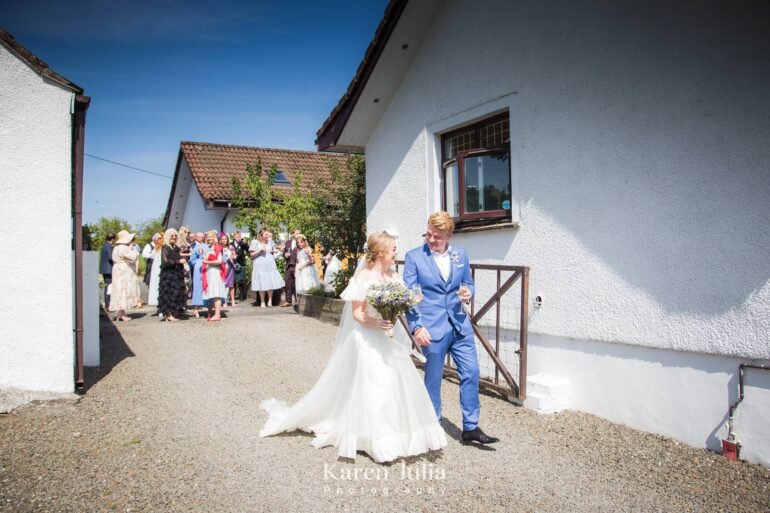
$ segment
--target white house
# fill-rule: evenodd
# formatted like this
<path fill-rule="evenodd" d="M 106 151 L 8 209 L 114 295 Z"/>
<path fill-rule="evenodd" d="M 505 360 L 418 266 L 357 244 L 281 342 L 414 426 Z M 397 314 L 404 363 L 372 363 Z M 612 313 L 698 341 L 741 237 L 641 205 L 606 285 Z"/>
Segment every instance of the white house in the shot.
<path fill-rule="evenodd" d="M 305 151 L 238 146 L 195 142 L 181 142 L 180 149 L 163 226 L 177 228 L 184 225 L 195 231 L 214 229 L 230 233 L 237 229 L 232 222 L 238 211 L 234 205 L 233 178 L 239 178 L 243 184 L 247 176 L 247 167 L 260 161 L 265 171 L 275 165 L 278 171 L 275 183 L 277 187 L 293 187 L 298 171 L 302 177 L 300 184 L 302 190 L 311 190 L 319 176 L 329 176 L 329 166 L 335 164 L 342 167 L 346 166 L 346 159 L 343 155 Z"/>
<path fill-rule="evenodd" d="M 5 307 L 0 310 L 0 388 L 39 392 L 67 393 L 83 382 L 83 317 L 82 236 L 81 232 L 83 149 L 86 110 L 90 99 L 83 95 L 83 89 L 50 69 L 45 63 L 17 42 L 12 35 L 0 28 L 0 169 L 3 185 L 0 189 L 0 213 L 9 241 L 15 241 L 7 249 L 3 265 L 3 282 L 8 295 Z"/>
<path fill-rule="evenodd" d="M 514 0 L 392 0 L 352 84 L 317 134 L 319 150 L 366 152 L 368 228 L 397 231 L 401 248 L 420 246 L 428 213 L 444 208 L 459 222 L 451 243 L 467 248 L 472 262 L 530 266 L 530 296 L 543 299 L 530 318 L 528 372 L 568 380 L 570 407 L 639 429 L 672 437 L 697 447 L 719 450 L 730 406 L 738 399 L 739 364 L 770 365 L 770 65 L 770 43 L 764 23 L 770 14 L 768 3 L 707 0 L 695 3 L 676 0 L 553 2 Z M 745 398 L 737 408 L 735 426 L 744 459 L 770 465 L 770 370 L 747 368 Z M 492 283 L 481 283 L 479 294 L 489 296 Z"/>

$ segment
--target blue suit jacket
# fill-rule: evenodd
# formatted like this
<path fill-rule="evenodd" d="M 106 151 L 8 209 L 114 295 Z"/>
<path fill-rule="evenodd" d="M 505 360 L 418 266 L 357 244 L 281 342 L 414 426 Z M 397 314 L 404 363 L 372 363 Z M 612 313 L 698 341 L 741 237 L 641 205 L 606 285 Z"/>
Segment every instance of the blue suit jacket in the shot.
<path fill-rule="evenodd" d="M 424 300 L 406 314 L 410 330 L 413 334 L 419 327 L 425 326 L 433 340 L 443 339 L 450 331 L 458 332 L 464 337 L 473 333 L 468 314 L 464 315 L 458 313 L 459 297 L 457 293 L 462 281 L 470 284 L 471 294 L 475 293 L 467 252 L 461 248 L 450 247 L 451 269 L 449 281 L 443 279 L 427 244 L 414 249 L 406 254 L 403 278 L 406 286 L 410 288 L 416 284 L 421 286 Z"/>
<path fill-rule="evenodd" d="M 112 244 L 105 242 L 100 251 L 100 261 L 99 274 L 111 274 L 113 266 L 112 254 L 114 247 Z"/>

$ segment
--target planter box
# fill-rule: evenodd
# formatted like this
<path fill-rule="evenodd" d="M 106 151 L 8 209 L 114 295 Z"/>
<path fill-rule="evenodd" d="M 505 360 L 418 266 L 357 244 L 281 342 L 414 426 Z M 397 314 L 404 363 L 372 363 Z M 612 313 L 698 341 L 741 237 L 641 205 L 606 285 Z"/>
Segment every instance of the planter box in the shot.
<path fill-rule="evenodd" d="M 338 326 L 339 324 L 344 304 L 343 300 L 310 295 L 300 294 L 298 304 L 298 314 L 310 317 Z"/>

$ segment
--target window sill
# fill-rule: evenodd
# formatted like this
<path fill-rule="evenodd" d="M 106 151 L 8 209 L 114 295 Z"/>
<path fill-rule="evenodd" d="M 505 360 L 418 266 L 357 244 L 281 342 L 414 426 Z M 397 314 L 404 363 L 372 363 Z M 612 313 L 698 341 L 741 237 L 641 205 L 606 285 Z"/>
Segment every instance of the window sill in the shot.
<path fill-rule="evenodd" d="M 506 229 L 518 229 L 520 225 L 518 222 L 509 221 L 507 222 L 499 223 L 495 224 L 478 226 L 468 226 L 454 229 L 454 234 L 470 233 Z"/>

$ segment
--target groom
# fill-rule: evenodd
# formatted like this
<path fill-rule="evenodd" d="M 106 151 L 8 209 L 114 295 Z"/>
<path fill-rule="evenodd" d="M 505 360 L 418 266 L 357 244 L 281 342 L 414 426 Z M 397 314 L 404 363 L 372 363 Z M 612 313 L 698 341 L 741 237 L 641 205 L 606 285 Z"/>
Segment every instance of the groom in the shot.
<path fill-rule="evenodd" d="M 406 286 L 410 289 L 416 285 L 422 287 L 423 301 L 407 313 L 409 327 L 417 344 L 421 346 L 427 360 L 425 367 L 425 385 L 434 406 L 437 417 L 441 419 L 441 398 L 440 391 L 446 354 L 449 353 L 456 364 L 460 380 L 460 401 L 463 417 L 462 442 L 475 441 L 484 444 L 498 442 L 497 438 L 487 436 L 478 426 L 480 407 L 478 390 L 479 372 L 474 336 L 469 317 L 461 307 L 460 302 L 469 303 L 474 289 L 467 253 L 462 249 L 450 246 L 449 243 L 455 224 L 448 212 L 440 211 L 432 214 L 428 219 L 427 231 L 424 235 L 426 243 L 421 247 L 413 249 L 406 254 L 403 278 Z M 467 289 L 461 290 L 461 283 L 467 284 Z"/>

